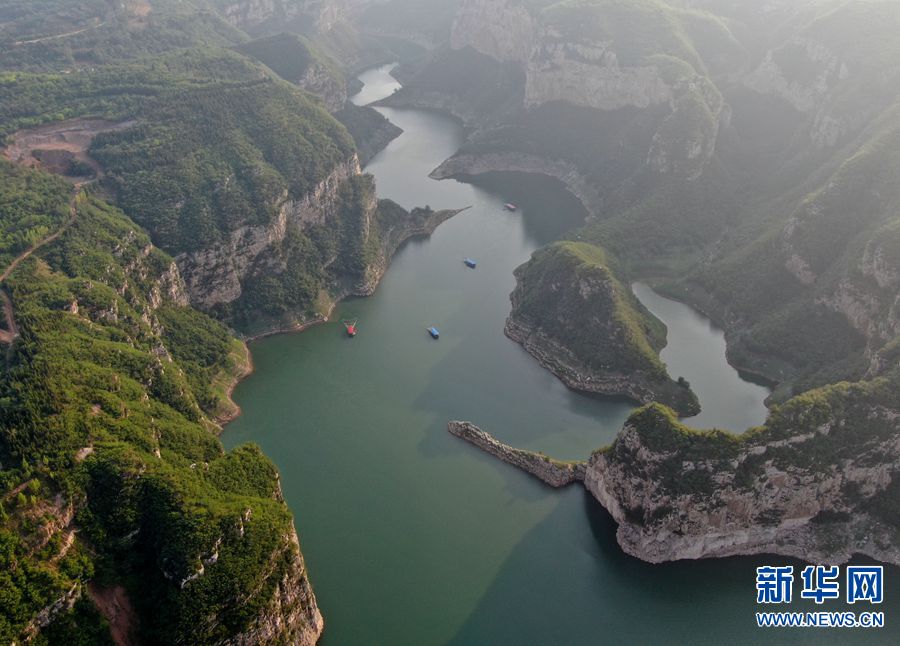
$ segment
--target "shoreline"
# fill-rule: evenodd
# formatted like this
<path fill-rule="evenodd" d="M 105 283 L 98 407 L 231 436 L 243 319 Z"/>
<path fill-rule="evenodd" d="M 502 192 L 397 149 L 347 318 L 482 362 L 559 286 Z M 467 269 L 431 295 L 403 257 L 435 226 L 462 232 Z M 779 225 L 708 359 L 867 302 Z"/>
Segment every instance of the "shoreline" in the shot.
<path fill-rule="evenodd" d="M 449 433 L 471 444 L 482 451 L 540 480 L 549 486 L 557 489 L 566 487 L 577 482 L 584 483 L 587 461 L 562 461 L 554 459 L 542 453 L 518 448 L 505 443 L 470 422 L 460 421 L 450 421 L 446 427 Z"/>
<path fill-rule="evenodd" d="M 356 297 L 367 298 L 374 295 L 397 252 L 402 248 L 403 244 L 414 238 L 430 236 L 442 224 L 451 218 L 471 208 L 470 205 L 459 209 L 446 209 L 432 212 L 435 216 L 434 221 L 418 227 L 411 227 L 403 238 L 387 249 L 384 268 L 369 289 L 355 291 L 346 289 L 332 298 L 326 313 L 317 315 L 308 320 L 290 325 L 273 328 L 247 336 L 243 335 L 234 337 L 245 347 L 246 357 L 242 370 L 232 375 L 225 389 L 225 399 L 231 410 L 225 414 L 216 416 L 211 419 L 219 428 L 218 436 L 224 432 L 227 425 L 241 416 L 241 407 L 233 400 L 233 393 L 243 380 L 255 373 L 255 366 L 250 345 L 255 342 L 271 336 L 301 333 L 311 328 L 328 323 L 337 306 L 347 298 Z"/>
<path fill-rule="evenodd" d="M 722 316 L 713 315 L 696 299 L 684 299 L 678 298 L 668 290 L 658 291 L 662 297 L 687 306 L 710 321 L 725 334 L 726 344 L 726 361 L 744 380 L 761 385 L 772 390 L 766 401 L 766 406 L 771 410 L 773 398 L 778 392 L 784 380 L 773 376 L 758 367 L 749 367 L 739 364 L 733 357 L 734 336 L 740 334 L 739 330 L 725 322 Z M 458 153 L 446 160 L 431 173 L 431 177 L 438 180 L 453 179 L 463 182 L 491 172 L 507 172 L 533 174 L 561 181 L 565 187 L 584 207 L 590 219 L 594 213 L 583 191 L 575 189 L 565 178 L 541 168 L 529 168 L 528 170 L 514 169 L 507 165 L 499 165 L 488 163 L 488 168 L 475 171 L 469 169 L 463 171 L 453 167 L 460 164 L 483 162 L 493 153 L 468 154 L 468 160 Z M 646 282 L 654 291 L 661 280 L 671 280 L 665 277 L 649 276 L 635 279 Z M 555 161 L 532 155 L 537 160 L 551 167 Z M 502 158 L 501 152 L 494 155 Z"/>
<path fill-rule="evenodd" d="M 225 386 L 224 397 L 226 403 L 230 408 L 230 410 L 213 418 L 214 423 L 221 429 L 217 435 L 220 435 L 226 425 L 241 415 L 241 407 L 233 400 L 232 396 L 235 389 L 243 380 L 254 372 L 255 368 L 253 361 L 252 354 L 246 342 L 239 340 L 244 351 L 244 357 L 245 361 L 241 364 L 241 369 L 232 374 L 229 381 Z"/>
<path fill-rule="evenodd" d="M 316 317 L 310 320 L 293 324 L 288 326 L 275 328 L 267 330 L 247 336 L 239 337 L 244 343 L 248 345 L 262 339 L 277 335 L 299 333 L 311 328 L 328 322 L 331 314 L 338 303 L 342 298 L 335 301 L 330 308 L 328 314 L 320 317 Z"/>
<path fill-rule="evenodd" d="M 655 276 L 635 278 L 632 282 L 644 282 L 661 297 L 686 306 L 690 308 L 711 322 L 725 335 L 726 347 L 726 362 L 747 381 L 753 382 L 768 388 L 772 391 L 770 398 L 775 394 L 783 380 L 770 376 L 758 368 L 748 368 L 736 362 L 731 355 L 733 342 L 729 337 L 739 333 L 735 328 L 723 322 L 724 314 L 720 315 L 714 314 L 693 299 L 683 299 L 679 298 L 669 290 L 658 288 L 660 281 L 669 280 L 665 277 Z M 707 295 L 710 301 L 711 296 Z"/>
<path fill-rule="evenodd" d="M 225 399 L 232 408 L 227 414 L 216 416 L 213 421 L 220 427 L 219 436 L 223 433 L 227 425 L 241 416 L 243 409 L 233 400 L 233 393 L 242 381 L 254 374 L 255 368 L 250 344 L 262 339 L 276 335 L 300 333 L 313 327 L 327 323 L 336 306 L 346 296 L 339 299 L 335 299 L 330 306 L 327 315 L 315 318 L 309 321 L 286 327 L 282 327 L 265 331 L 251 336 L 235 337 L 242 345 L 245 350 L 246 361 L 243 365 L 243 369 L 233 375 L 225 390 Z"/>
<path fill-rule="evenodd" d="M 641 375 L 639 371 L 600 374 L 585 366 L 575 366 L 566 362 L 562 355 L 568 353 L 559 344 L 539 332 L 535 333 L 530 326 L 516 319 L 511 312 L 502 331 L 506 337 L 517 344 L 542 368 L 559 380 L 566 388 L 578 394 L 627 401 L 636 408 L 656 402 L 671 408 L 682 421 L 696 416 L 701 412 L 699 404 L 695 407 L 681 405 L 672 398 L 682 393 L 675 391 L 667 393 L 663 390 L 654 388 L 654 383 L 645 381 L 641 382 L 635 379 L 635 375 Z M 675 387 L 675 382 L 667 378 Z"/>

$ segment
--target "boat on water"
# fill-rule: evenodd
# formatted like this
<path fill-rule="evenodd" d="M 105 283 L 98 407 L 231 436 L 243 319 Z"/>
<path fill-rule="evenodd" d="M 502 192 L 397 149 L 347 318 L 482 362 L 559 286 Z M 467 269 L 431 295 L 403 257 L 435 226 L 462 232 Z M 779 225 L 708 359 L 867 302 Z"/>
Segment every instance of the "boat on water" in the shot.
<path fill-rule="evenodd" d="M 503 206 L 509 211 L 514 212 L 518 209 L 517 205 L 516 205 L 512 203 L 507 203 Z"/>
<path fill-rule="evenodd" d="M 470 258 L 466 258 L 463 262 L 468 267 L 474 269 L 477 265 L 476 261 Z"/>
<path fill-rule="evenodd" d="M 352 338 L 357 335 L 357 327 L 358 319 L 354 319 L 352 320 L 346 320 L 342 321 L 346 331 L 348 337 Z"/>
<path fill-rule="evenodd" d="M 431 327 L 427 328 L 428 333 L 430 334 L 433 339 L 438 339 L 440 334 L 439 330 L 435 327 Z"/>

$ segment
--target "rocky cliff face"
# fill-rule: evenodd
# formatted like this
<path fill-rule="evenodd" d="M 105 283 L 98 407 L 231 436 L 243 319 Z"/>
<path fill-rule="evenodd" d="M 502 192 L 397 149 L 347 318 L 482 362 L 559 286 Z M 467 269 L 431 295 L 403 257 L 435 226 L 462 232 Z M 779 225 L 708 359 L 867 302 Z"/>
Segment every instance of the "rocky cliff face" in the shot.
<path fill-rule="evenodd" d="M 563 100 L 574 104 L 601 110 L 613 110 L 626 107 L 646 108 L 650 106 L 667 103 L 672 99 L 673 89 L 663 79 L 658 68 L 651 65 L 631 67 L 624 67 L 619 64 L 617 56 L 609 43 L 574 42 L 561 40 L 561 34 L 555 34 L 555 38 L 541 44 L 529 59 L 526 92 L 526 105 L 538 105 L 556 100 Z"/>
<path fill-rule="evenodd" d="M 887 34 L 895 32 L 900 10 L 894 3 L 881 1 L 869 3 L 846 3 L 829 11 L 816 11 L 795 7 L 794 27 L 789 36 L 771 48 L 756 68 L 744 81 L 745 85 L 760 93 L 778 96 L 807 117 L 804 133 L 816 149 L 829 149 L 845 143 L 871 119 L 895 102 L 895 92 L 887 89 L 895 86 L 900 69 L 897 64 L 897 49 Z M 868 43 L 885 43 L 885 47 L 869 47 Z M 851 29 L 854 34 L 853 38 L 846 37 Z"/>
<path fill-rule="evenodd" d="M 347 91 L 346 84 L 340 79 L 335 78 L 334 74 L 322 65 L 314 62 L 308 66 L 303 76 L 295 81 L 299 86 L 322 99 L 329 112 L 334 113 L 342 109 L 347 101 Z"/>
<path fill-rule="evenodd" d="M 296 226 L 301 230 L 313 224 L 320 224 L 336 215 L 340 207 L 340 190 L 343 183 L 361 172 L 356 155 L 335 169 L 307 195 L 298 200 L 289 200 L 286 195 L 282 197 L 277 217 L 270 224 L 262 226 L 247 225 L 232 231 L 224 242 L 198 251 L 180 254 L 176 259 L 192 302 L 199 307 L 205 309 L 237 300 L 243 292 L 242 284 L 250 274 L 261 272 L 283 272 L 285 268 L 271 251 L 285 239 L 290 224 Z"/>
<path fill-rule="evenodd" d="M 834 146 L 851 132 L 857 129 L 872 115 L 871 107 L 856 114 L 842 114 L 835 112 L 827 100 L 837 87 L 851 75 L 851 67 L 823 43 L 811 38 L 798 36 L 779 48 L 768 52 L 764 60 L 745 80 L 746 86 L 760 93 L 774 95 L 783 99 L 799 112 L 809 115 L 812 119 L 807 135 L 817 148 L 829 148 Z M 804 69 L 802 75 L 798 75 L 787 69 L 788 65 L 795 68 L 801 65 Z"/>
<path fill-rule="evenodd" d="M 494 456 L 557 487 L 579 480 L 618 523 L 617 540 L 626 553 L 652 563 L 680 560 L 758 554 L 777 554 L 819 563 L 841 563 L 860 553 L 887 563 L 900 564 L 900 528 L 895 509 L 900 476 L 900 440 L 894 432 L 900 413 L 885 379 L 849 389 L 820 390 L 816 413 L 811 415 L 812 398 L 794 400 L 770 419 L 766 427 L 738 437 L 718 431 L 695 431 L 679 424 L 670 410 L 655 404 L 633 413 L 612 446 L 595 452 L 586 465 L 559 463 L 545 456 L 509 447 L 467 422 L 450 422 L 447 430 Z"/>
<path fill-rule="evenodd" d="M 376 203 L 373 198 L 368 214 L 369 222 L 365 236 L 367 240 L 377 240 L 377 251 L 370 259 L 362 273 L 348 291 L 346 295 L 361 296 L 368 296 L 373 294 L 398 248 L 409 239 L 431 235 L 439 225 L 465 209 L 452 209 L 436 211 L 424 208 L 414 208 L 409 213 L 388 199 Z"/>
<path fill-rule="evenodd" d="M 877 351 L 887 343 L 900 335 L 900 295 L 896 291 L 887 293 L 861 285 L 846 277 L 838 283 L 836 289 L 827 295 L 820 297 L 817 302 L 834 311 L 843 315 L 854 329 L 861 333 L 868 342 L 870 353 Z"/>
<path fill-rule="evenodd" d="M 900 192 L 893 178 L 900 165 L 900 157 L 893 152 L 900 139 L 900 127 L 874 128 L 877 134 L 851 156 L 799 205 L 783 227 L 779 241 L 784 266 L 813 297 L 815 302 L 841 315 L 867 342 L 870 355 L 900 334 L 900 304 L 897 288 L 900 283 L 900 229 L 893 217 L 900 200 Z"/>
<path fill-rule="evenodd" d="M 239 28 L 252 31 L 266 24 L 277 27 L 279 23 L 283 26 L 287 22 L 303 19 L 315 32 L 327 32 L 346 18 L 345 0 L 225 0 L 221 8 L 223 15 L 230 24 Z"/>
<path fill-rule="evenodd" d="M 501 61 L 528 61 L 535 38 L 536 24 L 529 11 L 517 0 L 466 0 L 461 7 L 454 22 L 451 37 L 451 46 L 455 49 L 471 47 L 482 53 Z"/>
<path fill-rule="evenodd" d="M 812 562 L 840 563 L 859 553 L 890 563 L 900 563 L 896 519 L 887 505 L 897 487 L 900 440 L 893 432 L 900 415 L 896 409 L 871 402 L 823 417 L 817 425 L 803 425 L 799 416 L 789 421 L 804 430 L 795 435 L 779 437 L 760 432 L 743 439 L 712 433 L 701 434 L 682 428 L 665 410 L 651 407 L 633 416 L 610 449 L 593 454 L 586 469 L 585 486 L 619 523 L 618 542 L 627 553 L 650 562 L 750 554 L 772 553 L 800 558 Z M 869 428 L 863 437 L 848 437 L 861 421 Z M 840 445 L 839 460 L 816 458 Z"/>
<path fill-rule="evenodd" d="M 826 95 L 839 81 L 848 78 L 850 71 L 846 64 L 823 43 L 810 38 L 796 36 L 783 46 L 781 51 L 769 51 L 762 62 L 745 80 L 747 86 L 760 92 L 777 94 L 786 100 L 797 110 L 803 112 L 811 112 L 819 108 Z M 781 54 L 795 57 L 794 63 L 806 63 L 810 68 L 809 73 L 801 77 L 794 77 L 777 62 Z"/>
<path fill-rule="evenodd" d="M 455 49 L 471 48 L 498 61 L 519 63 L 524 71 L 524 106 L 529 109 L 559 101 L 604 112 L 626 109 L 644 110 L 658 106 L 667 106 L 670 112 L 661 123 L 647 155 L 647 164 L 659 173 L 684 175 L 693 178 L 698 177 L 713 154 L 720 124 L 728 115 L 724 101 L 715 86 L 689 62 L 668 56 L 660 43 L 660 54 L 622 62 L 620 50 L 630 46 L 586 29 L 577 35 L 570 26 L 562 27 L 544 14 L 533 14 L 522 2 L 515 0 L 469 0 L 462 5 L 453 27 L 451 46 Z"/>
<path fill-rule="evenodd" d="M 258 644 L 288 643 L 298 646 L 312 646 L 318 642 L 324 628 L 324 621 L 311 586 L 300 550 L 296 532 L 292 529 L 290 535 L 285 537 L 284 548 L 282 552 L 273 555 L 272 562 L 282 559 L 287 561 L 288 565 L 276 586 L 272 597 L 247 630 L 225 641 L 228 646 L 254 646 Z"/>

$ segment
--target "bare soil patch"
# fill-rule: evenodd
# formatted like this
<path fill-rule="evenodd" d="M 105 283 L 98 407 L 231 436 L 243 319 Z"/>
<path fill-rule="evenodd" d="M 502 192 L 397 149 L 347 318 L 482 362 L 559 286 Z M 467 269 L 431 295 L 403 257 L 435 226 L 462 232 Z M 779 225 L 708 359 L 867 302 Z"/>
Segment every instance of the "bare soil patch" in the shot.
<path fill-rule="evenodd" d="M 102 167 L 87 154 L 92 141 L 97 134 L 126 129 L 134 125 L 136 121 L 115 122 L 99 119 L 74 119 L 45 125 L 38 128 L 16 132 L 12 137 L 11 143 L 3 150 L 3 155 L 12 162 L 33 168 L 40 168 L 54 173 L 72 178 L 82 178 L 101 175 Z"/>
<path fill-rule="evenodd" d="M 92 582 L 88 586 L 88 594 L 100 613 L 110 623 L 110 634 L 116 646 L 126 646 L 135 643 L 134 634 L 134 629 L 136 625 L 136 616 L 125 589 L 121 586 L 115 586 L 107 588 L 102 587 Z"/>

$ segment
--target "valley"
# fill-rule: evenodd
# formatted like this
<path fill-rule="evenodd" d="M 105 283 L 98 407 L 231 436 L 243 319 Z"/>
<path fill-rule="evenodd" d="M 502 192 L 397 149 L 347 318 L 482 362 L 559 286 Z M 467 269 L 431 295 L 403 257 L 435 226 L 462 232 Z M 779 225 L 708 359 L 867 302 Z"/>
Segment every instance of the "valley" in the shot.
<path fill-rule="evenodd" d="M 900 544 L 900 226 L 897 219 L 900 128 L 900 4 L 892 0 L 775 0 L 759 5 L 719 0 L 131 0 L 10 0 L 0 8 L 0 640 L 6 643 L 420 644 L 620 642 L 877 643 L 895 641 Z M 875 631 L 766 630 L 755 627 L 754 567 L 801 563 L 884 564 L 886 628 Z M 795 600 L 790 610 L 859 610 L 860 606 Z"/>

